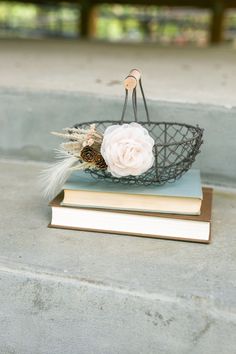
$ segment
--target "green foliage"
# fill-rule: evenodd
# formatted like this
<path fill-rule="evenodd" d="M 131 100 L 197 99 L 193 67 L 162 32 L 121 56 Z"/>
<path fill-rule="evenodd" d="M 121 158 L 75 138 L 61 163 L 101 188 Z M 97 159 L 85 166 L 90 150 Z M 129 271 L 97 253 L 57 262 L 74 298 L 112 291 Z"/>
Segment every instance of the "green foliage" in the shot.
<path fill-rule="evenodd" d="M 97 7 L 97 17 L 95 38 L 114 41 L 120 40 L 137 41 L 147 40 L 156 41 L 163 43 L 193 43 L 206 44 L 207 42 L 209 23 L 209 13 L 205 10 L 198 10 L 174 9 L 167 7 L 118 5 L 120 4 L 111 5 L 105 4 Z M 16 2 L 0 2 L 0 36 L 26 36 L 30 37 L 39 36 L 46 36 L 77 37 L 80 18 L 80 13 L 79 6 L 75 4 L 68 4 L 40 5 Z M 228 38 L 233 38 L 236 34 L 236 12 L 232 10 L 228 12 L 226 22 L 226 34 Z"/>

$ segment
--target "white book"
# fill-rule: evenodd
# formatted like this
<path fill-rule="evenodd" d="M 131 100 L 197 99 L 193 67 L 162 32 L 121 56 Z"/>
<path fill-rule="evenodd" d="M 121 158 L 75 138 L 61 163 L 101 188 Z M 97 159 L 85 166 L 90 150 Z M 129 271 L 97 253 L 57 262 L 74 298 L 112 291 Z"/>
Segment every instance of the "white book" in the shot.
<path fill-rule="evenodd" d="M 129 212 L 90 208 L 79 208 L 64 206 L 61 205 L 63 195 L 61 194 L 50 203 L 52 207 L 52 219 L 50 227 L 86 230 L 109 233 L 122 234 L 159 238 L 175 239 L 182 240 L 209 243 L 210 240 L 212 189 L 208 188 L 203 188 L 203 200 L 201 212 L 200 216 L 187 216 L 171 214 L 167 214 L 140 212 Z"/>

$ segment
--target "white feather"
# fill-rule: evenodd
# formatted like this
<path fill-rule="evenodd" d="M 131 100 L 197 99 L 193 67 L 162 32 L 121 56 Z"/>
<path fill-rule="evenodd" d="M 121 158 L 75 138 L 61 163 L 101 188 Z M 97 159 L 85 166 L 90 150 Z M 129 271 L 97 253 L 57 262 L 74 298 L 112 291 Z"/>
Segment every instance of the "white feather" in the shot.
<path fill-rule="evenodd" d="M 41 172 L 40 177 L 40 183 L 43 194 L 43 197 L 49 200 L 56 196 L 61 190 L 65 182 L 71 173 L 72 172 L 71 168 L 77 163 L 79 162 L 77 158 L 71 155 L 63 149 L 57 149 L 56 152 L 57 156 L 55 156 L 61 160 L 51 165 Z"/>

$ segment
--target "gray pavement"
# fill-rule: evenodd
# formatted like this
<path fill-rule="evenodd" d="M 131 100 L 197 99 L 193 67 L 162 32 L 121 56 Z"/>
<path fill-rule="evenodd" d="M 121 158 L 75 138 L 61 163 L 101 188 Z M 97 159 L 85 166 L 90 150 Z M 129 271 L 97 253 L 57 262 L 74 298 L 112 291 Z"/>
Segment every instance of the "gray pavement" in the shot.
<path fill-rule="evenodd" d="M 227 46 L 197 49 L 191 48 L 162 48 L 151 45 L 111 44 L 88 42 L 44 40 L 34 41 L 0 40 L 0 155 L 10 160 L 0 160 L 0 354 L 214 354 L 236 354 L 236 263 L 235 226 L 236 188 L 236 171 L 234 152 L 236 148 L 235 131 L 236 50 Z M 212 245 L 206 245 L 84 232 L 48 229 L 47 225 L 50 220 L 50 210 L 41 197 L 37 182 L 38 173 L 46 164 L 26 160 L 47 161 L 52 160 L 52 149 L 58 145 L 59 140 L 48 133 L 85 120 L 120 119 L 123 95 L 122 78 L 132 66 L 143 70 L 143 78 L 152 120 L 198 124 L 205 129 L 203 149 L 194 166 L 201 169 L 204 182 L 219 185 L 215 189 L 213 207 Z"/>
<path fill-rule="evenodd" d="M 234 354 L 236 346 L 236 268 L 235 225 L 236 195 L 234 190 L 216 188 L 213 204 L 212 244 L 206 245 L 180 242 L 62 230 L 48 229 L 47 225 L 50 219 L 50 210 L 41 198 L 37 183 L 38 172 L 46 165 L 41 163 L 2 161 L 0 165 L 0 243 L 0 354 L 7 354 L 141 354 Z"/>
<path fill-rule="evenodd" d="M 205 48 L 191 48 L 162 47 L 152 44 L 115 44 L 109 43 L 56 40 L 0 40 L 0 88 L 36 91 L 51 91 L 80 92 L 114 97 L 121 96 L 121 82 L 126 75 L 128 70 L 137 67 L 143 71 L 143 81 L 147 95 L 150 99 L 163 101 L 189 103 L 197 103 L 219 105 L 229 107 L 235 106 L 236 77 L 236 48 L 228 46 L 220 46 Z"/>

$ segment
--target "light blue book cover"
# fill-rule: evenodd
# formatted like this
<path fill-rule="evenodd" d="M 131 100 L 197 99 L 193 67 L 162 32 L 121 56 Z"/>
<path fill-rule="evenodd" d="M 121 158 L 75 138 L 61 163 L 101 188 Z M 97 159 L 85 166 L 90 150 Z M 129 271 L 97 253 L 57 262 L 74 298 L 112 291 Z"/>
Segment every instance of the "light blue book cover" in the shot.
<path fill-rule="evenodd" d="M 125 185 L 121 183 L 113 183 L 105 180 L 101 180 L 95 179 L 88 174 L 82 171 L 77 171 L 72 174 L 64 185 L 63 189 L 72 190 L 84 190 L 98 192 L 135 194 L 140 195 L 152 195 L 167 196 L 178 197 L 195 198 L 202 199 L 202 189 L 200 175 L 200 171 L 196 169 L 191 169 L 182 176 L 182 177 L 173 183 L 167 183 L 164 185 L 159 186 L 157 185 L 150 185 L 146 186 L 142 185 Z"/>

